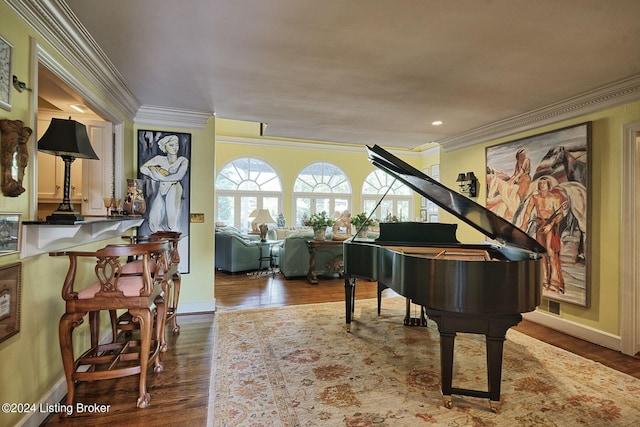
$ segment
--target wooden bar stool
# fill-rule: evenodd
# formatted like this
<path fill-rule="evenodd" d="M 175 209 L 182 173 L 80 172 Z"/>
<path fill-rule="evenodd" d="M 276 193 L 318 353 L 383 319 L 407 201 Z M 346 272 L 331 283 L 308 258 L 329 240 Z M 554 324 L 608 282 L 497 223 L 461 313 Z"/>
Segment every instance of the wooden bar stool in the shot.
<path fill-rule="evenodd" d="M 181 232 L 163 231 L 152 233 L 151 238 L 167 239 L 170 243 L 170 262 L 167 274 L 167 282 L 173 285 L 165 292 L 165 298 L 167 309 L 167 322 L 171 322 L 172 326 L 172 332 L 177 335 L 180 330 L 177 320 L 177 314 L 180 290 L 181 286 L 181 276 L 178 268 L 180 261 L 179 246 Z"/>
<path fill-rule="evenodd" d="M 146 388 L 147 367 L 153 362 L 155 372 L 162 372 L 163 368 L 159 359 L 161 340 L 164 333 L 166 314 L 162 281 L 152 277 L 151 270 L 166 271 L 169 257 L 170 245 L 166 239 L 139 244 L 109 245 L 94 252 L 70 251 L 52 252 L 49 256 L 68 256 L 70 264 L 62 289 L 62 296 L 67 305 L 59 323 L 59 336 L 62 359 L 68 389 L 66 404 L 74 406 L 75 381 L 90 381 L 116 378 L 139 374 L 139 392 L 136 405 L 140 408 L 148 407 L 150 398 Z M 139 339 L 118 340 L 115 330 L 111 344 L 99 344 L 99 315 L 102 310 L 112 312 L 125 309 L 139 327 Z M 91 346 L 79 358 L 74 358 L 73 330 L 81 324 L 88 313 Z M 77 283 L 76 277 L 79 259 L 85 257 L 95 258 L 95 275 L 89 283 Z M 129 256 L 140 257 L 142 263 L 141 274 L 133 275 L 120 274 Z M 153 322 L 154 315 L 159 321 Z"/>
<path fill-rule="evenodd" d="M 170 249 L 168 262 L 166 270 L 156 271 L 153 267 L 154 263 L 151 261 L 152 275 L 162 282 L 165 298 L 165 302 L 167 310 L 166 323 L 172 322 L 172 333 L 178 334 L 180 329 L 177 323 L 177 313 L 181 282 L 181 276 L 178 270 L 180 259 L 178 248 L 181 233 L 177 232 L 161 231 L 148 236 L 123 236 L 123 239 L 129 240 L 132 244 L 139 243 L 143 243 L 151 241 L 166 240 L 170 243 Z M 129 331 L 137 328 L 137 325 L 132 323 L 129 313 L 125 313 L 116 319 L 112 317 L 112 321 L 117 324 L 116 328 L 119 330 Z M 132 258 L 122 269 L 122 274 L 135 275 L 141 273 L 142 265 L 142 260 Z M 166 341 L 163 333 L 162 338 L 161 351 L 166 351 Z"/>

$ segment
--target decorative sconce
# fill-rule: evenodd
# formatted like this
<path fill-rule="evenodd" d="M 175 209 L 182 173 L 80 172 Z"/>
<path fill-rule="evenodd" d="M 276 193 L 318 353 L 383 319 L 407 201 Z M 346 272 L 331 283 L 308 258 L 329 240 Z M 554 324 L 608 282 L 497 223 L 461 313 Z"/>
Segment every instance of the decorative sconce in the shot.
<path fill-rule="evenodd" d="M 460 193 L 465 194 L 469 197 L 477 197 L 477 179 L 474 173 L 472 172 L 459 173 L 456 181 L 458 184 L 460 189 Z"/>
<path fill-rule="evenodd" d="M 15 75 L 12 76 L 13 85 L 17 91 L 21 93 L 25 90 L 30 91 L 32 91 L 32 89 L 26 86 L 26 83 L 19 80 L 19 78 Z"/>

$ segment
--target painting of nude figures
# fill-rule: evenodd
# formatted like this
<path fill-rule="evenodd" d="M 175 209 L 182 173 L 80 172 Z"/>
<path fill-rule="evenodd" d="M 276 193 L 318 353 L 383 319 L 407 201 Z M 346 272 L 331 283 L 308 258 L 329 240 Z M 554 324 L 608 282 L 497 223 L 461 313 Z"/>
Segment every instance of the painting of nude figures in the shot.
<path fill-rule="evenodd" d="M 591 121 L 580 124 L 486 148 L 486 158 L 487 208 L 520 228 L 546 248 L 542 261 L 543 297 L 586 307 L 590 307 L 590 290 L 588 272 L 589 252 L 588 248 L 589 226 L 589 162 L 591 142 Z"/>
<path fill-rule="evenodd" d="M 184 273 L 189 273 L 190 177 L 191 135 L 185 133 L 165 132 L 145 130 L 138 130 L 138 177 L 143 183 L 143 193 L 146 207 L 143 214 L 144 222 L 138 229 L 138 235 L 148 235 L 161 231 L 174 231 L 182 233 L 178 248 L 180 255 L 179 272 Z"/>

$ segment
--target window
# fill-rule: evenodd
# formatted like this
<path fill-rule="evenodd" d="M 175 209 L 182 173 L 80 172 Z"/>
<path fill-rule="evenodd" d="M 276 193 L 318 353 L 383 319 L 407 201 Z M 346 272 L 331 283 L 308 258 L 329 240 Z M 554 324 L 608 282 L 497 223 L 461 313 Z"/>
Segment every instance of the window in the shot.
<path fill-rule="evenodd" d="M 423 221 L 434 222 L 439 222 L 439 212 L 438 207 L 435 203 L 423 197 L 421 199 L 421 218 Z M 438 182 L 440 181 L 439 164 L 435 164 L 425 171 L 431 178 Z"/>
<path fill-rule="evenodd" d="M 251 228 L 249 214 L 256 209 L 268 209 L 274 220 L 282 210 L 282 186 L 279 176 L 271 166 L 265 162 L 255 158 L 246 157 L 236 159 L 223 166 L 216 179 L 215 186 L 217 195 L 216 220 L 248 232 Z"/>
<path fill-rule="evenodd" d="M 363 212 L 368 214 L 375 209 L 375 218 L 381 221 L 393 216 L 397 217 L 399 221 L 405 221 L 410 220 L 413 207 L 413 191 L 407 186 L 382 170 L 373 170 L 366 178 L 363 184 L 362 190 Z M 381 197 L 386 194 L 377 209 L 376 206 Z"/>
<path fill-rule="evenodd" d="M 351 185 L 345 173 L 338 167 L 329 163 L 319 162 L 310 165 L 301 171 L 294 183 L 294 211 L 296 225 L 302 225 L 304 217 L 309 217 L 312 213 L 326 211 L 331 217 L 335 213 L 350 209 L 352 198 Z"/>

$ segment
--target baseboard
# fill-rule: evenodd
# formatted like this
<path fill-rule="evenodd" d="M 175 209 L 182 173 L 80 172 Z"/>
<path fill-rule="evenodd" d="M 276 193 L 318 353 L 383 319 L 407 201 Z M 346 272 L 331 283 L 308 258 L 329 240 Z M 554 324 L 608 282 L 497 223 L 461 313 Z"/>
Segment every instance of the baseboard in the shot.
<path fill-rule="evenodd" d="M 215 299 L 211 301 L 199 302 L 185 303 L 181 302 L 178 306 L 178 314 L 191 314 L 200 313 L 213 312 L 216 310 Z"/>
<path fill-rule="evenodd" d="M 40 404 L 47 404 L 54 406 L 61 403 L 66 398 L 67 388 L 66 379 L 63 372 L 61 376 L 54 386 L 45 393 L 40 400 Z M 16 426 L 25 427 L 39 427 L 51 413 L 40 413 L 36 411 L 31 413 L 20 421 Z M 106 344 L 112 341 L 112 337 L 110 329 L 105 331 L 100 339 L 100 344 Z"/>
<path fill-rule="evenodd" d="M 52 405 L 59 404 L 65 397 L 67 393 L 66 381 L 63 374 L 55 385 L 45 393 L 39 401 L 38 407 L 41 404 L 48 404 Z M 215 301 L 191 303 L 180 303 L 178 310 L 179 314 L 211 312 L 215 311 Z M 39 427 L 46 419 L 51 414 L 47 413 L 41 413 L 38 411 L 33 411 L 26 416 L 15 425 L 21 427 Z M 108 343 L 111 339 L 111 332 L 105 332 L 105 335 L 101 337 L 100 343 Z"/>
<path fill-rule="evenodd" d="M 67 392 L 66 381 L 64 375 L 56 382 L 56 384 L 46 392 L 37 404 L 39 409 L 41 404 L 45 408 L 47 404 L 53 406 L 60 403 L 64 398 Z M 43 424 L 43 423 L 51 413 L 37 411 L 30 412 L 16 424 L 16 427 L 38 427 Z"/>
<path fill-rule="evenodd" d="M 562 332 L 567 334 L 601 346 L 617 351 L 621 351 L 621 337 L 608 333 L 583 325 L 549 314 L 539 311 L 533 311 L 533 312 L 522 314 L 525 319 Z"/>

